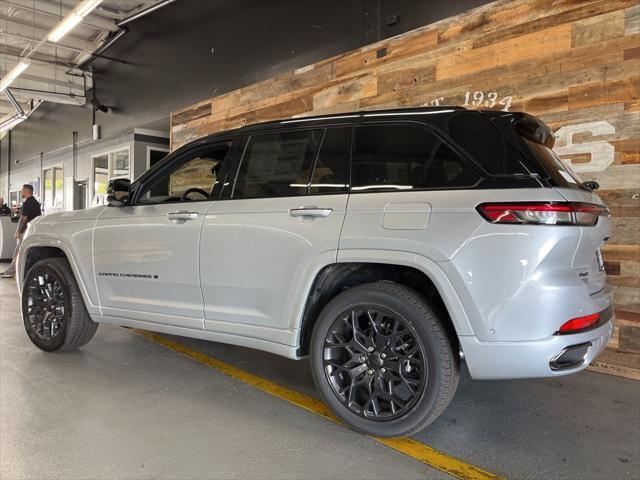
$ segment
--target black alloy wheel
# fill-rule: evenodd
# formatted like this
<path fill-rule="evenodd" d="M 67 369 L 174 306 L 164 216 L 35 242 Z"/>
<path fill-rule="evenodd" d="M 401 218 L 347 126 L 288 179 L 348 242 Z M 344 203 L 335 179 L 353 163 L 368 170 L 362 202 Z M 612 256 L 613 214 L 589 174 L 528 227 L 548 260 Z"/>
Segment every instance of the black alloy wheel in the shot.
<path fill-rule="evenodd" d="M 34 345 L 47 352 L 59 352 L 73 350 L 86 344 L 95 334 L 99 324 L 92 321 L 85 305 L 75 277 L 66 258 L 59 257 L 41 259 L 33 264 L 25 274 L 22 286 L 22 316 L 26 333 Z"/>
<path fill-rule="evenodd" d="M 378 281 L 351 287 L 338 294 L 324 306 L 315 323 L 310 345 L 310 364 L 314 382 L 322 398 L 340 419 L 355 430 L 372 435 L 387 437 L 411 435 L 435 421 L 451 401 L 457 388 L 460 362 L 456 340 L 447 329 L 448 316 L 421 293 L 407 286 L 387 281 Z"/>
<path fill-rule="evenodd" d="M 428 372 L 424 346 L 411 326 L 396 314 L 380 307 L 345 311 L 335 319 L 325 337 L 323 359 L 325 375 L 334 393 L 347 408 L 357 415 L 372 420 L 389 420 L 400 417 L 412 409 L 419 398 L 427 381 Z"/>
<path fill-rule="evenodd" d="M 52 270 L 33 272 L 26 284 L 26 304 L 25 321 L 29 322 L 31 331 L 43 342 L 52 342 L 64 332 L 66 324 L 67 298 L 61 278 Z"/>

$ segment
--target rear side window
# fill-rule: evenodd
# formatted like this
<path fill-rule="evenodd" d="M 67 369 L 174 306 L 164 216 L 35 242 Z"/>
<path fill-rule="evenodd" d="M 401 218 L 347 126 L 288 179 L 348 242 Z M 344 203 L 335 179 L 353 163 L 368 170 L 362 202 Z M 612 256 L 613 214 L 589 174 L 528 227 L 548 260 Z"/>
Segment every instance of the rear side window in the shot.
<path fill-rule="evenodd" d="M 302 195 L 306 194 L 315 155 L 322 136 L 322 130 L 307 130 L 258 135 L 251 136 L 247 146 L 242 160 L 233 192 L 233 198 L 258 198 Z"/>
<path fill-rule="evenodd" d="M 551 180 L 553 184 L 557 186 L 578 189 L 583 182 L 576 173 L 547 146 L 523 137 L 524 141 L 533 152 L 544 171 Z"/>
<path fill-rule="evenodd" d="M 360 126 L 355 129 L 355 143 L 352 170 L 352 191 L 363 191 L 381 189 L 400 190 L 462 188 L 474 186 L 480 179 L 478 173 L 470 167 L 444 142 L 422 126 L 411 124 L 380 124 L 382 125 Z"/>
<path fill-rule="evenodd" d="M 321 194 L 347 192 L 349 188 L 351 137 L 351 127 L 341 127 L 339 128 L 331 128 L 326 130 L 317 158 L 309 189 L 309 194 Z"/>
<path fill-rule="evenodd" d="M 459 111 L 440 119 L 432 119 L 436 125 L 451 137 L 453 141 L 471 155 L 486 172 L 492 175 L 528 175 L 529 173 L 525 167 L 526 161 L 523 156 L 502 132 L 501 132 L 480 112 Z"/>

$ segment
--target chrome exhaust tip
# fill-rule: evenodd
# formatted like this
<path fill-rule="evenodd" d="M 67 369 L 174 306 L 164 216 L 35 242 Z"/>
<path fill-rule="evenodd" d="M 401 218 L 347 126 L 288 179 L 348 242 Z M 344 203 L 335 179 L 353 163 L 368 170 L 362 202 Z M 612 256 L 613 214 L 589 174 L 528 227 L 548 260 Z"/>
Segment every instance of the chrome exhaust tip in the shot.
<path fill-rule="evenodd" d="M 584 364 L 589 349 L 592 345 L 591 341 L 586 343 L 566 347 L 550 360 L 549 365 L 552 371 L 560 371 L 578 367 Z"/>

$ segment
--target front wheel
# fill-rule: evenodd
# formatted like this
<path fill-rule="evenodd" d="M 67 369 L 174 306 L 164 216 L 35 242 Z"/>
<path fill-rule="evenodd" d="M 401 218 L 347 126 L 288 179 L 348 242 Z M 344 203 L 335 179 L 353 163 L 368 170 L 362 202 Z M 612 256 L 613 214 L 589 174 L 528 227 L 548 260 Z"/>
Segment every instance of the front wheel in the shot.
<path fill-rule="evenodd" d="M 315 383 L 322 397 L 339 418 L 355 429 L 364 433 L 387 437 L 410 435 L 428 426 L 443 412 L 453 397 L 459 379 L 459 359 L 435 310 L 419 293 L 405 286 L 386 282 L 377 282 L 351 288 L 337 296 L 322 310 L 314 329 L 311 348 L 311 367 Z"/>
<path fill-rule="evenodd" d="M 66 258 L 56 257 L 41 260 L 34 264 L 25 275 L 22 292 L 22 313 L 24 326 L 28 336 L 34 345 L 47 352 L 66 351 L 80 347 L 88 342 L 96 332 L 98 324 L 92 321 L 87 311 L 73 273 Z"/>

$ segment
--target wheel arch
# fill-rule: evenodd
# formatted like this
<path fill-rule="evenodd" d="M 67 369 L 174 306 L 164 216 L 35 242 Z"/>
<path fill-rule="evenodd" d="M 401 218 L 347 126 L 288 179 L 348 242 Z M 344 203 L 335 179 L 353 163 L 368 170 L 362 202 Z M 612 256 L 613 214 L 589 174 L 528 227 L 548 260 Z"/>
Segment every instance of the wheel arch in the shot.
<path fill-rule="evenodd" d="M 86 307 L 89 314 L 96 314 L 100 312 L 97 303 L 93 302 L 89 291 L 69 246 L 59 239 L 48 239 L 44 238 L 36 239 L 31 237 L 27 237 L 21 246 L 19 254 L 17 269 L 18 275 L 18 287 L 21 295 L 22 286 L 27 272 L 36 262 L 48 258 L 65 258 L 68 262 L 83 298 Z"/>
<path fill-rule="evenodd" d="M 349 288 L 366 283 L 377 281 L 390 281 L 410 287 L 423 294 L 443 312 L 444 322 L 453 343 L 459 345 L 458 336 L 473 335 L 473 331 L 466 313 L 455 291 L 442 270 L 433 262 L 425 258 L 418 262 L 415 254 L 404 254 L 400 252 L 384 252 L 387 254 L 396 253 L 395 258 L 386 258 L 379 254 L 367 254 L 361 250 L 342 257 L 339 262 L 327 265 L 318 271 L 307 293 L 305 306 L 302 314 L 298 336 L 298 356 L 308 355 L 311 335 L 319 314 L 332 298 Z"/>

